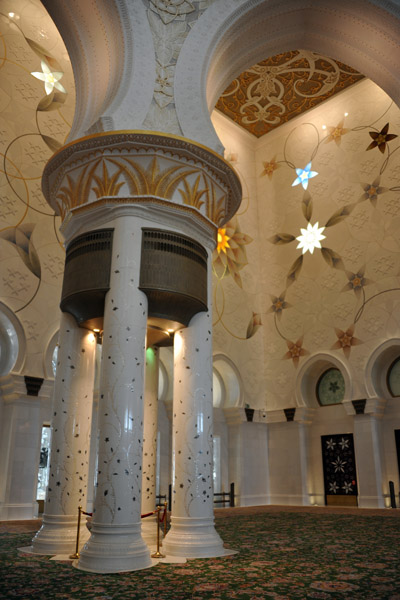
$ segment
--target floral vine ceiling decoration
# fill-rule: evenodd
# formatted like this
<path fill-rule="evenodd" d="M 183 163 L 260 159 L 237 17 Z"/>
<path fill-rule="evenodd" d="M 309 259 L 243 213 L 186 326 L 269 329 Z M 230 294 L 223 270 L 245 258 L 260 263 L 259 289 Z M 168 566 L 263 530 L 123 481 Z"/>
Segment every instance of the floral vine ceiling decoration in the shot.
<path fill-rule="evenodd" d="M 15 0 L 11 3 L 0 0 L 0 152 L 1 156 L 0 231 L 0 300 L 21 316 L 28 340 L 37 343 L 41 336 L 45 336 L 47 327 L 58 318 L 58 301 L 62 277 L 64 252 L 58 232 L 59 221 L 41 193 L 41 178 L 43 167 L 54 151 L 62 146 L 70 130 L 75 105 L 72 69 L 67 52 L 58 32 L 39 0 Z"/>
<path fill-rule="evenodd" d="M 264 169 L 260 175 L 272 180 L 276 169 L 287 167 L 289 179 L 291 171 L 295 171 L 298 176 L 294 183 L 302 183 L 303 191 L 302 198 L 299 204 L 299 216 L 303 216 L 307 228 L 300 228 L 301 235 L 296 237 L 296 232 L 278 232 L 269 239 L 270 243 L 276 246 L 285 246 L 298 241 L 294 254 L 299 254 L 289 268 L 286 277 L 286 287 L 277 295 L 270 294 L 272 303 L 267 313 L 273 313 L 276 331 L 286 342 L 288 350 L 282 358 L 292 360 L 296 368 L 301 357 L 310 354 L 310 350 L 303 346 L 304 336 L 294 341 L 286 337 L 282 323 L 282 316 L 292 305 L 285 301 L 289 287 L 296 283 L 299 278 L 305 260 L 314 260 L 313 254 L 320 250 L 323 258 L 331 269 L 343 272 L 345 284 L 338 292 L 353 291 L 356 299 L 353 322 L 344 324 L 343 329 L 334 328 L 336 340 L 331 346 L 332 350 L 342 350 L 346 358 L 349 358 L 352 347 L 364 343 L 355 336 L 356 323 L 361 319 L 366 305 L 382 294 L 400 290 L 400 288 L 383 289 L 367 298 L 365 287 L 374 282 L 365 277 L 366 264 L 360 265 L 356 273 L 347 269 L 343 257 L 333 248 L 329 247 L 329 230 L 345 221 L 359 205 L 369 200 L 373 209 L 377 207 L 380 196 L 388 192 L 400 192 L 400 185 L 385 186 L 380 184 L 394 154 L 400 150 L 397 134 L 389 133 L 390 125 L 377 126 L 386 115 L 382 114 L 371 124 L 359 124 L 352 128 L 344 128 L 342 120 L 336 125 L 326 127 L 327 135 L 321 138 L 317 129 L 312 122 L 305 125 L 314 129 L 316 136 L 316 144 L 306 168 L 308 174 L 302 179 L 301 175 L 305 171 L 298 168 L 287 158 L 286 151 L 293 129 L 286 139 L 282 160 L 275 156 L 263 164 Z M 378 174 L 373 174 L 368 182 L 360 182 L 360 195 L 352 202 L 345 204 L 331 214 L 320 228 L 318 221 L 311 225 L 314 213 L 318 213 L 319 203 L 313 201 L 313 179 L 307 189 L 308 179 L 312 174 L 311 168 L 312 160 L 316 159 L 322 147 L 334 141 L 336 146 L 340 146 L 342 137 L 350 133 L 357 134 L 360 146 L 364 145 L 364 152 L 378 152 L 383 155 Z M 308 251 L 311 258 L 306 257 Z"/>
<path fill-rule="evenodd" d="M 359 227 L 356 216 L 363 212 L 360 223 L 383 221 L 400 193 L 398 174 L 400 147 L 396 107 L 387 99 L 374 109 L 369 99 L 370 114 L 366 119 L 362 109 L 354 110 L 350 117 L 344 110 L 321 127 L 310 117 L 310 122 L 301 121 L 301 135 L 295 125 L 279 138 L 275 136 L 270 146 L 273 150 L 269 156 L 260 155 L 262 168 L 257 175 L 264 180 L 261 203 L 279 202 L 282 223 L 286 217 L 291 228 L 278 229 L 266 242 L 276 249 L 273 255 L 282 275 L 282 287 L 279 283 L 274 287 L 277 277 L 273 275 L 265 291 L 270 292 L 263 309 L 254 310 L 248 295 L 247 309 L 248 315 L 240 325 L 238 318 L 232 319 L 232 306 L 239 304 L 224 285 L 225 278 L 231 277 L 243 294 L 248 292 L 242 281 L 242 270 L 256 268 L 247 259 L 246 250 L 254 239 L 242 231 L 239 221 L 244 222 L 252 200 L 247 197 L 239 214 L 219 231 L 218 246 L 214 253 L 214 298 L 215 324 L 219 324 L 233 337 L 240 340 L 250 339 L 263 324 L 271 342 L 271 331 L 267 321 L 272 317 L 277 338 L 283 339 L 288 350 L 279 357 L 296 368 L 303 357 L 316 350 L 314 340 L 318 340 L 322 347 L 342 353 L 348 361 L 355 346 L 370 343 L 370 317 L 366 307 L 377 306 L 385 299 L 397 297 L 400 289 L 393 280 L 384 282 L 377 272 L 373 280 L 369 275 L 373 269 L 371 250 L 355 259 L 356 254 L 343 252 L 343 240 L 352 238 L 352 226 Z M 342 315 L 335 308 L 323 335 L 300 325 L 300 320 L 287 315 L 292 307 L 296 307 L 309 283 L 301 283 L 301 292 L 297 292 L 304 265 L 305 279 L 311 282 L 313 269 L 321 271 L 321 258 L 328 270 L 338 273 L 330 279 L 336 284 L 335 294 L 351 293 L 354 300 L 353 308 L 346 309 L 352 302 L 336 300 L 340 306 L 347 306 Z M 251 68 L 227 89 L 236 94 L 236 123 L 247 120 L 246 128 L 259 137 L 262 125 L 264 133 L 279 123 L 266 123 L 266 111 L 257 113 L 255 103 L 250 104 L 249 97 L 261 92 L 255 83 L 261 72 Z M 282 73 L 289 65 L 297 65 L 293 57 L 313 56 L 315 60 L 309 73 L 319 71 L 316 67 L 323 64 L 331 66 L 331 77 L 327 80 L 318 72 L 319 89 L 316 83 L 313 89 L 323 91 L 324 99 L 363 77 L 344 65 L 307 53 L 290 53 L 286 62 L 280 54 Z M 311 106 L 304 97 L 290 117 L 281 106 L 279 125 Z M 239 90 L 237 82 L 248 77 L 255 84 L 245 93 Z M 351 191 L 346 201 L 339 200 L 342 176 Z M 227 114 L 228 96 L 227 91 L 216 105 Z M 268 100 L 272 109 L 273 92 L 276 96 L 281 87 L 270 85 Z M 384 246 L 383 240 L 379 237 L 367 241 L 378 248 Z M 227 157 L 237 169 L 238 155 L 236 151 Z M 386 247 L 393 253 L 399 245 L 395 239 Z M 301 147 L 302 136 L 307 140 L 308 155 Z M 290 84 L 297 90 L 305 81 L 304 70 L 301 82 Z M 264 65 L 278 64 L 275 57 L 259 64 Z M 283 185 L 287 199 L 279 197 Z M 246 224 L 246 229 L 254 236 L 253 229 Z M 266 69 L 262 72 L 266 77 L 271 70 Z M 260 117 L 251 123 L 251 115 Z M 393 261 L 398 260 L 398 254 L 393 254 Z M 340 74 L 345 78 L 339 86 Z M 292 334 L 296 327 L 301 333 Z M 268 218 L 268 212 L 264 210 L 264 218 Z M 334 171 L 336 180 L 330 180 Z M 279 348 L 273 342 L 270 347 Z"/>
<path fill-rule="evenodd" d="M 355 70 L 339 62 L 312 52 L 300 50 L 280 54 L 269 58 L 245 71 L 229 85 L 217 102 L 216 108 L 256 137 L 260 137 L 272 130 L 360 80 L 364 77 Z M 219 323 L 236 339 L 248 339 L 254 335 L 263 323 L 260 312 L 252 311 L 245 336 L 241 335 L 230 330 L 224 321 L 225 299 L 222 279 L 230 275 L 239 287 L 242 288 L 242 280 L 239 272 L 248 264 L 245 246 L 253 240 L 250 236 L 241 232 L 238 217 L 219 230 L 217 248 L 214 253 L 214 273 L 216 280 L 214 295 L 215 324 Z M 325 238 L 322 234 L 324 227 L 318 228 L 318 222 L 313 225 L 309 222 L 306 230 L 302 230 L 302 236 L 289 236 L 288 242 L 297 239 L 303 251 L 313 252 L 314 247 L 321 248 L 319 241 Z M 311 168 L 311 161 L 305 165 L 289 165 L 294 169 L 297 176 L 292 183 L 293 187 L 300 185 L 306 191 L 311 180 L 319 174 Z M 264 174 L 271 178 L 275 170 L 281 167 L 283 163 L 275 158 L 264 164 Z M 337 143 L 346 131 L 342 123 L 328 130 L 330 138 Z M 288 349 L 297 359 L 305 353 L 299 340 Z M 379 144 L 382 139 L 377 137 L 371 144 Z M 282 299 L 282 307 L 287 306 L 284 301 L 284 297 L 279 297 L 278 304 Z"/>
<path fill-rule="evenodd" d="M 257 137 L 261 137 L 273 129 L 315 106 L 363 78 L 361 74 L 347 65 L 310 51 L 298 50 L 275 55 L 246 70 L 229 85 L 217 102 L 216 108 Z"/>

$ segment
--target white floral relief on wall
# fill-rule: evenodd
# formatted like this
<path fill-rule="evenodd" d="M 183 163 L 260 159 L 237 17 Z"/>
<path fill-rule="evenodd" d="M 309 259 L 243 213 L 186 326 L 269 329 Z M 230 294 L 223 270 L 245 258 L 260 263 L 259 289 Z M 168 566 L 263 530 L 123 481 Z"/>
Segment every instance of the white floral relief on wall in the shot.
<path fill-rule="evenodd" d="M 144 123 L 146 127 L 153 130 L 176 134 L 182 134 L 176 115 L 173 88 L 176 63 L 183 44 L 192 27 L 207 7 L 211 5 L 214 0 L 149 0 L 145 3 L 147 7 L 147 14 L 152 34 L 156 58 L 156 76 L 153 99 L 149 112 Z"/>
<path fill-rule="evenodd" d="M 68 56 L 57 29 L 40 2 L 33 0 L 13 2 L 12 13 L 8 2 L 0 0 L 0 31 L 2 39 L 0 54 L 0 81 L 1 105 L 0 122 L 3 175 L 0 186 L 0 300 L 16 313 L 23 323 L 28 344 L 25 367 L 39 374 L 42 368 L 39 364 L 41 344 L 45 345 L 55 329 L 59 316 L 58 305 L 63 272 L 64 252 L 58 231 L 59 220 L 45 200 L 41 190 L 41 178 L 44 165 L 54 152 L 63 145 L 70 129 L 74 111 L 75 95 L 72 70 Z"/>

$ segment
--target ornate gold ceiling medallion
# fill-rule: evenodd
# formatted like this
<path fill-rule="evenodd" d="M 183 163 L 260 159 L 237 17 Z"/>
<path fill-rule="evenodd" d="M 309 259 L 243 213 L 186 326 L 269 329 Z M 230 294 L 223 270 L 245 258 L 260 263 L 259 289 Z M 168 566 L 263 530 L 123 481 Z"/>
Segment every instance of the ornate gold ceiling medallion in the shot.
<path fill-rule="evenodd" d="M 229 85 L 216 104 L 216 108 L 258 138 L 264 135 L 273 129 L 315 106 L 363 78 L 362 74 L 342 63 L 307 50 L 298 50 L 284 53 L 268 58 L 245 71 Z"/>

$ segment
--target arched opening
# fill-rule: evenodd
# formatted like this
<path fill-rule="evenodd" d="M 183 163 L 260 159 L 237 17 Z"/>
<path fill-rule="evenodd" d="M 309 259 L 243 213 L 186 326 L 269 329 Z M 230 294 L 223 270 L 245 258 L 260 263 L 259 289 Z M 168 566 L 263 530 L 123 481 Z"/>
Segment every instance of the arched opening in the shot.
<path fill-rule="evenodd" d="M 399 7 L 378 0 L 366 3 L 360 0 L 350 3 L 340 0 L 333 5 L 327 0 L 312 2 L 289 0 L 285 3 L 262 0 L 245 2 L 238 6 L 227 0 L 210 6 L 186 40 L 179 58 L 175 78 L 175 97 L 181 127 L 185 136 L 221 151 L 221 145 L 211 125 L 209 115 L 223 91 L 235 77 L 250 66 L 269 56 L 300 48 L 326 55 L 353 67 L 379 85 L 397 104 L 400 100 L 400 67 L 394 58 L 399 51 L 398 29 L 400 20 Z M 371 45 L 371 35 L 375 41 Z"/>
<path fill-rule="evenodd" d="M 220 396 L 221 400 L 220 406 L 226 407 L 236 407 L 241 406 L 242 400 L 242 388 L 240 375 L 235 365 L 227 356 L 220 354 L 213 356 L 213 369 L 215 377 L 217 378 L 221 388 L 221 392 Z"/>
<path fill-rule="evenodd" d="M 26 344 L 24 331 L 19 321 L 12 311 L 4 304 L 0 303 L 0 376 L 7 375 L 10 371 L 19 372 L 22 368 L 25 356 L 25 352 Z"/>
<path fill-rule="evenodd" d="M 372 397 L 384 398 L 388 399 L 398 395 L 395 393 L 397 389 L 398 374 L 398 360 L 400 356 L 400 339 L 394 338 L 383 343 L 371 354 L 366 367 L 366 384 L 369 395 Z M 392 370 L 392 382 L 390 382 L 390 374 Z M 393 366 L 396 369 L 393 374 Z"/>
<path fill-rule="evenodd" d="M 351 378 L 347 368 L 343 362 L 338 360 L 334 355 L 322 354 L 318 354 L 308 359 L 299 372 L 297 378 L 296 386 L 297 390 L 297 399 L 300 406 L 307 406 L 311 407 L 326 406 L 343 402 L 343 400 L 351 398 L 352 390 Z"/>

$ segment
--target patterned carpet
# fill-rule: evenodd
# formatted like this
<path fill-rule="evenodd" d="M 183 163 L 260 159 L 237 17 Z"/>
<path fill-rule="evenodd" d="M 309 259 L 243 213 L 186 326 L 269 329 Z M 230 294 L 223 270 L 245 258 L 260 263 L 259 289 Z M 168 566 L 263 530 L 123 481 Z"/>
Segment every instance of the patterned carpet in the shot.
<path fill-rule="evenodd" d="M 49 600 L 155 600 L 159 599 L 186 600 L 224 599 L 257 600 L 269 599 L 286 600 L 309 598 L 381 600 L 400 600 L 400 570 L 399 519 L 387 516 L 397 517 L 400 511 L 382 511 L 381 516 L 361 512 L 346 511 L 342 514 L 323 511 L 285 512 L 279 509 L 264 511 L 258 514 L 245 514 L 240 509 L 226 512 L 216 518 L 217 529 L 229 548 L 239 550 L 238 554 L 226 558 L 193 560 L 181 565 L 161 564 L 143 571 L 102 576 L 85 573 L 74 569 L 69 562 L 57 563 L 46 558 L 17 553 L 17 548 L 29 545 L 33 534 L 24 532 L 14 533 L 0 532 L 0 599 Z"/>

